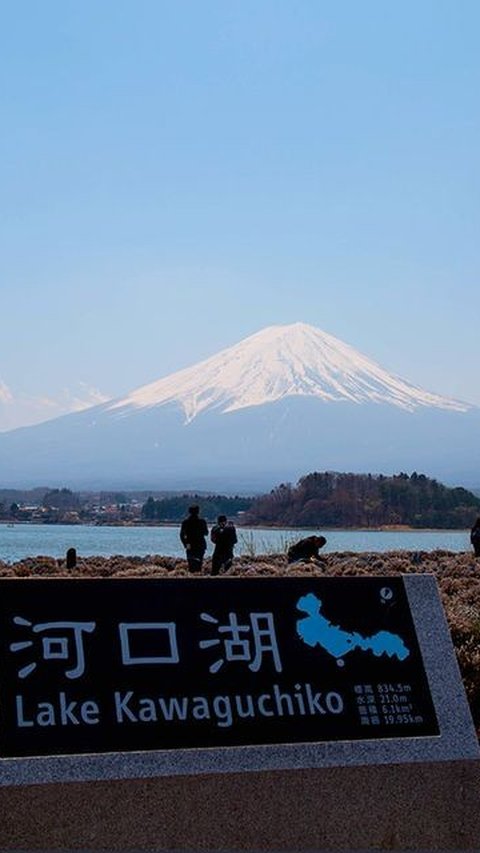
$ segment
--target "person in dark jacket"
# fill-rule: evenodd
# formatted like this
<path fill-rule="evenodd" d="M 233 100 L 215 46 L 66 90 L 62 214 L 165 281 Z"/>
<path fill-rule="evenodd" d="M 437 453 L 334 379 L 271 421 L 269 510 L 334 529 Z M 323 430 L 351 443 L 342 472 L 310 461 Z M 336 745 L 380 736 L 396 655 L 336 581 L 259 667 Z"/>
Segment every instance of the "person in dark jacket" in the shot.
<path fill-rule="evenodd" d="M 474 553 L 476 557 L 480 557 L 480 517 L 478 517 L 473 526 L 471 531 L 470 540 L 472 545 L 474 549 Z"/>
<path fill-rule="evenodd" d="M 208 528 L 205 520 L 199 516 L 199 507 L 195 505 L 188 508 L 189 516 L 182 521 L 180 532 L 180 538 L 186 550 L 186 556 L 190 573 L 197 573 L 201 571 L 206 547 L 206 538 L 208 535 Z"/>
<path fill-rule="evenodd" d="M 219 515 L 217 519 L 217 524 L 212 528 L 210 537 L 215 546 L 212 558 L 212 575 L 217 575 L 221 572 L 225 572 L 231 567 L 233 560 L 233 553 L 234 547 L 237 542 L 236 530 L 234 524 L 228 521 L 226 515 Z"/>
<path fill-rule="evenodd" d="M 289 564 L 301 561 L 311 561 L 319 558 L 319 551 L 326 543 L 326 539 L 322 536 L 315 536 L 313 535 L 303 539 L 293 545 L 288 549 L 287 556 Z"/>

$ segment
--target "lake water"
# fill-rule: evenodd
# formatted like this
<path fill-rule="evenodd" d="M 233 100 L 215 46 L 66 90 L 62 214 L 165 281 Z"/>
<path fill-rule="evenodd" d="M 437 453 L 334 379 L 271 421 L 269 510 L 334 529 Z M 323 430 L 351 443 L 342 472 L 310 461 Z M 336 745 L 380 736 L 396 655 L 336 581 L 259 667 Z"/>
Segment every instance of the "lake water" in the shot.
<path fill-rule="evenodd" d="M 158 554 L 175 557 L 184 556 L 184 551 L 179 539 L 179 526 L 151 527 L 125 527 L 16 524 L 12 526 L 0 523 L 0 560 L 14 562 L 30 556 L 47 555 L 58 558 L 64 556 L 68 547 L 75 547 L 79 556 L 139 555 Z M 383 552 L 396 550 L 427 551 L 442 549 L 455 552 L 470 551 L 469 531 L 420 531 L 326 530 L 327 544 L 322 552 L 348 551 L 357 552 Z M 239 541 L 236 550 L 236 554 L 249 554 L 284 553 L 287 546 L 304 536 L 312 535 L 313 530 L 282 530 L 241 528 L 237 530 Z M 210 543 L 207 554 L 213 549 Z"/>

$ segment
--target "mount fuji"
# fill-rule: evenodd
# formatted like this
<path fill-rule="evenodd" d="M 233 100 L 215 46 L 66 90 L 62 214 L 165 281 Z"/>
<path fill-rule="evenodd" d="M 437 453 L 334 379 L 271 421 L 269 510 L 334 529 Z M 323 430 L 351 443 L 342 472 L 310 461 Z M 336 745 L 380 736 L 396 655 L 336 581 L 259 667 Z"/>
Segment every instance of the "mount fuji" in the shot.
<path fill-rule="evenodd" d="M 480 481 L 480 455 L 479 446 L 480 409 L 458 400 L 428 392 L 390 373 L 348 345 L 318 329 L 302 322 L 284 326 L 271 326 L 208 359 L 139 388 L 127 395 L 35 426 L 18 429 L 0 435 L 0 469 L 3 485 L 36 485 L 42 483 L 98 488 L 214 489 L 228 491 L 261 490 L 317 469 L 380 473 L 417 470 L 448 482 L 477 485 Z"/>

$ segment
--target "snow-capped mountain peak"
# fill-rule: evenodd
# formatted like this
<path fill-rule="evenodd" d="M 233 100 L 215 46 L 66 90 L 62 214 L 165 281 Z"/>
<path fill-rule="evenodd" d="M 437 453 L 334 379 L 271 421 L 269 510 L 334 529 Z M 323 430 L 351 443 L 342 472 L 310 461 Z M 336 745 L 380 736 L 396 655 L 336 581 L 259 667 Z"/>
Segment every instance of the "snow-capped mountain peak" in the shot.
<path fill-rule="evenodd" d="M 298 322 L 290 325 L 270 326 L 209 358 L 191 367 L 184 369 L 137 389 L 126 397 L 106 405 L 108 411 L 122 410 L 122 415 L 134 410 L 176 403 L 182 407 L 187 423 L 201 413 L 211 409 L 224 413 L 273 402 L 289 396 L 310 396 L 326 402 L 385 403 L 410 411 L 423 406 L 463 412 L 471 408 L 468 404 L 425 391 L 391 374 L 353 348 L 334 337 L 308 324 Z"/>
<path fill-rule="evenodd" d="M 0 466 L 5 484 L 50 482 L 85 488 L 186 489 L 238 494 L 273 488 L 278 482 L 291 482 L 311 471 L 393 472 L 415 470 L 448 482 L 478 485 L 480 408 L 424 391 L 391 374 L 353 348 L 309 325 L 299 323 L 269 327 L 200 363 L 138 389 L 121 400 L 103 402 L 94 407 L 33 426 L 0 434 Z"/>

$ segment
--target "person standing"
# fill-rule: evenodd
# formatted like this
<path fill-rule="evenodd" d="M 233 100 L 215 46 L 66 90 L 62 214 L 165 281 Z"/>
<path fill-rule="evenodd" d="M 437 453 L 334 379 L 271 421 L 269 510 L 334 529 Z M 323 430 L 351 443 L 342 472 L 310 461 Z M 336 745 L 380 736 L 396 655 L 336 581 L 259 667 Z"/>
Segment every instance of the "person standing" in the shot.
<path fill-rule="evenodd" d="M 476 557 L 480 557 L 480 517 L 478 517 L 473 526 L 471 531 L 470 540 L 472 545 L 474 549 L 474 553 Z"/>
<path fill-rule="evenodd" d="M 228 521 L 226 515 L 219 515 L 217 519 L 217 524 L 212 528 L 210 537 L 215 546 L 212 558 L 212 575 L 217 575 L 226 571 L 231 567 L 233 560 L 233 555 L 234 547 L 237 542 L 236 530 L 234 524 Z"/>
<path fill-rule="evenodd" d="M 201 572 L 206 545 L 206 538 L 208 535 L 208 529 L 206 521 L 199 516 L 200 510 L 199 506 L 195 505 L 188 508 L 189 516 L 182 521 L 180 532 L 180 538 L 186 550 L 186 555 L 189 571 L 193 573 Z"/>

